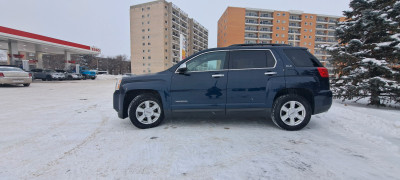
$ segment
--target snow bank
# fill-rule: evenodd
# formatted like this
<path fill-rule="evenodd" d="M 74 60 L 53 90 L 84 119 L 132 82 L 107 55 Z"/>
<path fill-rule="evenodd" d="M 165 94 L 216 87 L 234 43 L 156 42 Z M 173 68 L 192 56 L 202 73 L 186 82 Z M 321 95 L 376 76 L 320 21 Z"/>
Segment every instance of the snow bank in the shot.
<path fill-rule="evenodd" d="M 122 77 L 122 75 L 110 75 L 100 74 L 99 76 L 98 74 L 96 79 L 99 80 L 112 80 L 121 79 Z"/>

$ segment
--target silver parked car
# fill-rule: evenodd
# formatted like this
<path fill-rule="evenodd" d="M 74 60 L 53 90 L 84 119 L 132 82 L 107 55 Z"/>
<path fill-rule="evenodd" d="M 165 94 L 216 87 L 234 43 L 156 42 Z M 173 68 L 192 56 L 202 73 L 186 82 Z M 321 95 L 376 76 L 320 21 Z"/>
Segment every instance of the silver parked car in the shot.
<path fill-rule="evenodd" d="M 31 73 L 26 72 L 19 68 L 13 67 L 0 66 L 0 83 L 1 85 L 6 84 L 11 84 L 15 85 L 17 84 L 21 84 L 25 86 L 29 86 L 32 82 L 32 78 Z"/>

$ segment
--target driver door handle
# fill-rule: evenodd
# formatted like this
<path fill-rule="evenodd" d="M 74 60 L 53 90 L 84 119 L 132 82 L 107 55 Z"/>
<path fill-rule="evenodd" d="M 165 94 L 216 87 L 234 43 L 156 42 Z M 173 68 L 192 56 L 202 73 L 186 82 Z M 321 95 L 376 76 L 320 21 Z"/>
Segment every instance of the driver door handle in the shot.
<path fill-rule="evenodd" d="M 213 74 L 212 76 L 213 78 L 217 78 L 224 77 L 224 74 Z"/>
<path fill-rule="evenodd" d="M 270 76 L 271 75 L 276 75 L 278 73 L 276 72 L 266 72 L 263 74 L 268 75 Z"/>

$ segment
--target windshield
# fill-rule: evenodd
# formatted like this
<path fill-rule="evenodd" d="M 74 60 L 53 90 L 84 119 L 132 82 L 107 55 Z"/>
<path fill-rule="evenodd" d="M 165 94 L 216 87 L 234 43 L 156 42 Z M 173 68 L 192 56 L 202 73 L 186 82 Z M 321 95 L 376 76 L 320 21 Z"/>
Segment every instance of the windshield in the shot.
<path fill-rule="evenodd" d="M 46 70 L 43 72 L 51 73 L 55 73 L 55 71 L 53 70 Z"/>

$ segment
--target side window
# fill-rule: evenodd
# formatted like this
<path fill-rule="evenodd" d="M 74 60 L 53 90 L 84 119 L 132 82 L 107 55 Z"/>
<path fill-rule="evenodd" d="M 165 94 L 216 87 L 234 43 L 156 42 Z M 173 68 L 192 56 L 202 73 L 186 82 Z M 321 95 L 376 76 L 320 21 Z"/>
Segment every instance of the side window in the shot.
<path fill-rule="evenodd" d="M 224 67 L 226 59 L 226 52 L 213 52 L 204 54 L 198 56 L 186 63 L 188 72 L 189 71 L 211 71 L 220 70 L 224 69 Z"/>
<path fill-rule="evenodd" d="M 304 49 L 285 49 L 283 50 L 286 56 L 293 62 L 296 67 L 321 67 L 321 65 L 319 64 L 317 59 L 306 50 Z"/>
<path fill-rule="evenodd" d="M 238 51 L 232 51 L 231 54 L 230 69 L 238 69 L 259 68 L 270 68 L 275 66 L 275 62 L 276 62 L 271 52 L 272 51 L 260 50 L 240 50 Z"/>

